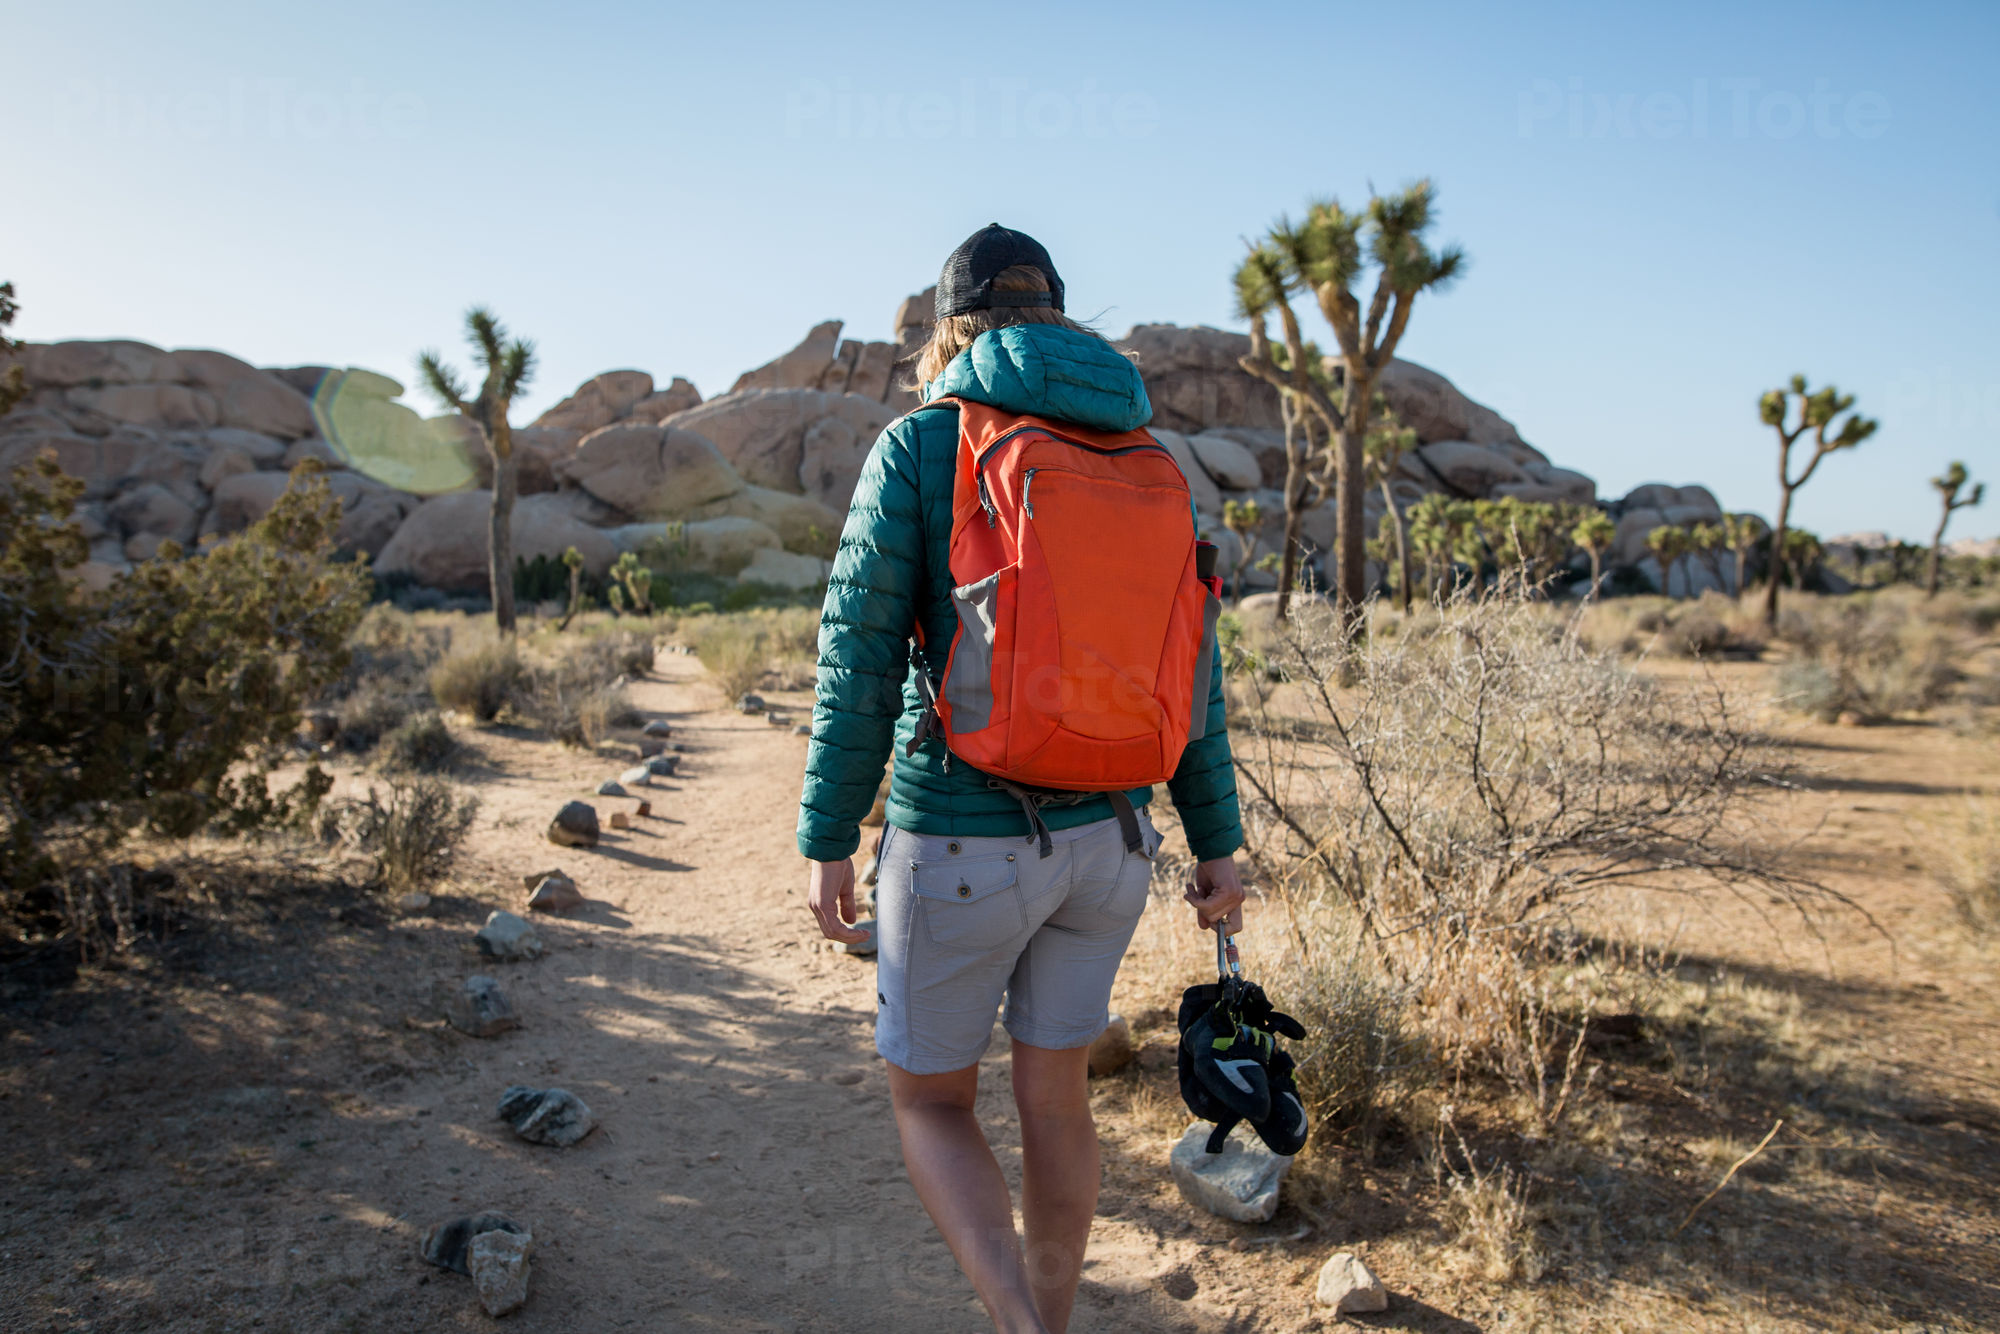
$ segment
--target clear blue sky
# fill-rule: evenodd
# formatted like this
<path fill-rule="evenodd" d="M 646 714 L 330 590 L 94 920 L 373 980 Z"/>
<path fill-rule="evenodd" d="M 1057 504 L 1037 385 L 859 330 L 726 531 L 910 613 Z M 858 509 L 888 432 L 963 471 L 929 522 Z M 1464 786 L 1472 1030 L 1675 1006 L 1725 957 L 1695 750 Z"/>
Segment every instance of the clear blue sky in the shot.
<path fill-rule="evenodd" d="M 1349 199 L 1429 173 L 1441 187 L 1441 238 L 1463 242 L 1473 263 L 1456 289 L 1421 302 L 1402 350 L 1511 417 L 1529 439 L 1615 496 L 1640 481 L 1708 482 L 1731 508 L 1771 509 L 1774 443 L 1754 417 L 1757 394 L 1797 370 L 1853 391 L 1884 426 L 1860 451 L 1829 459 L 1796 512 L 1809 528 L 1928 534 L 1935 506 L 1925 480 L 1955 456 L 2000 483 L 2000 5 L 1440 5 L 1019 3 L 981 6 L 525 4 L 7 3 L 0 112 L 10 130 L 0 265 L 25 302 L 17 333 L 35 339 L 114 336 L 223 349 L 257 362 L 361 364 L 405 378 L 417 348 L 457 345 L 465 305 L 487 301 L 543 352 L 529 415 L 599 370 L 630 365 L 717 391 L 827 317 L 874 338 L 965 233 L 994 218 L 1037 234 L 1058 258 L 1077 311 L 1117 334 L 1136 321 L 1231 324 L 1228 278 L 1244 237 L 1318 193 Z M 2000 531 L 1999 499 L 1958 518 L 1958 536 Z"/>

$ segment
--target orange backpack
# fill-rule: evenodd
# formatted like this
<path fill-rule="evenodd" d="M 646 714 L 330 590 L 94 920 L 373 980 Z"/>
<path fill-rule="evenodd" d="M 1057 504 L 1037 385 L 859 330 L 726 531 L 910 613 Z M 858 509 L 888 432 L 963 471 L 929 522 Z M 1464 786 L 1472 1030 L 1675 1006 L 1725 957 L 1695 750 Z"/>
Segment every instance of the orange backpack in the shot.
<path fill-rule="evenodd" d="M 918 736 L 940 726 L 949 751 L 989 775 L 1024 788 L 1113 792 L 1163 782 L 1174 774 L 1185 746 L 1204 734 L 1221 580 L 1212 577 L 1213 548 L 1197 539 L 1188 483 L 1170 453 L 1145 431 L 1101 432 L 953 398 L 960 422 L 949 560 L 958 625 L 940 688 L 917 672 L 932 714 Z"/>

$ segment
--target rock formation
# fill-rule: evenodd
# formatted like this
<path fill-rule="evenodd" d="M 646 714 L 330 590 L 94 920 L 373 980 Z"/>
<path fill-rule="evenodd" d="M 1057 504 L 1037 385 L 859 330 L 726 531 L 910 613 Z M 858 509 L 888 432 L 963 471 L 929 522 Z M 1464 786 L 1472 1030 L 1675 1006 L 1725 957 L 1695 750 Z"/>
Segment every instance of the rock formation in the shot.
<path fill-rule="evenodd" d="M 676 540 L 685 568 L 795 585 L 820 575 L 869 449 L 885 425 L 918 401 L 904 382 L 931 321 L 930 290 L 901 303 L 888 341 L 844 339 L 837 319 L 815 326 L 797 346 L 740 377 L 727 393 L 705 401 L 685 378 L 661 387 L 643 370 L 599 373 L 515 434 L 521 494 L 515 513 L 515 548 L 526 560 L 576 547 L 593 573 L 652 539 Z M 185 544 L 238 532 L 270 509 L 301 457 L 327 459 L 331 486 L 344 504 L 341 545 L 374 559 L 376 571 L 449 592 L 477 595 L 486 587 L 485 489 L 415 497 L 348 469 L 317 432 L 311 398 L 327 367 L 256 368 L 213 350 L 166 351 L 129 340 L 27 345 L 18 356 L 33 392 L 0 423 L 0 475 L 46 449 L 87 485 L 81 515 L 98 581 L 151 556 L 168 539 Z M 1241 543 L 1220 524 L 1226 501 L 1254 498 L 1265 513 L 1257 551 L 1273 550 L 1282 530 L 1283 447 L 1275 392 L 1238 367 L 1249 337 L 1218 328 L 1141 324 L 1119 342 L 1136 362 L 1154 404 L 1153 430 L 1186 472 L 1203 525 L 1232 567 Z M 1507 420 L 1423 366 L 1397 360 L 1384 373 L 1381 391 L 1420 444 L 1403 459 L 1390 488 L 1400 508 L 1435 490 L 1459 497 L 1598 503 L 1591 478 L 1553 464 Z M 1620 523 L 1611 563 L 1643 567 L 1651 527 L 1716 519 L 1721 510 L 1705 487 L 1649 485 L 1605 506 Z M 483 488 L 491 485 L 492 463 L 478 429 L 453 419 Z M 1330 503 L 1305 515 L 1303 539 L 1318 551 L 1332 546 L 1335 524 Z M 1366 497 L 1371 532 L 1384 502 L 1373 492 Z"/>

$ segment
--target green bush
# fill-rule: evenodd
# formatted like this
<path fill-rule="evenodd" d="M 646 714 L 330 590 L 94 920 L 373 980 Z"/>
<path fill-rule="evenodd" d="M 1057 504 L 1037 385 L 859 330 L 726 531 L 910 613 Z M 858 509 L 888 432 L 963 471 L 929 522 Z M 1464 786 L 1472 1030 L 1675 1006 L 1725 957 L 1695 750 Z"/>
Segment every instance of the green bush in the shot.
<path fill-rule="evenodd" d="M 348 641 L 368 605 L 369 579 L 363 567 L 333 560 L 340 509 L 314 462 L 302 464 L 269 514 L 242 534 L 190 555 L 167 543 L 158 556 L 94 592 L 75 581 L 89 548 L 72 514 L 84 487 L 47 456 L 14 471 L 11 488 L 0 488 L 0 757 L 0 890 L 18 893 L 55 869 L 45 850 L 54 835 L 87 833 L 97 848 L 139 826 L 173 838 L 201 831 L 235 832 L 300 815 L 318 803 L 330 780 L 314 765 L 296 786 L 273 795 L 268 780 L 300 722 L 301 708 L 339 678 L 349 658 Z"/>

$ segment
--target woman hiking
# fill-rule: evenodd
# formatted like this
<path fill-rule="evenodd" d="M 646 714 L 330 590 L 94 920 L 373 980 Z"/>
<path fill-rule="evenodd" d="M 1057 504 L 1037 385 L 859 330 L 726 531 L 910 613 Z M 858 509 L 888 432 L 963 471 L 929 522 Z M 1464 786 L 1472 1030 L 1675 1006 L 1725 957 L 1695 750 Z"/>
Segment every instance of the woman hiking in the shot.
<path fill-rule="evenodd" d="M 1242 844 L 1214 629 L 1215 599 L 1204 583 L 1184 477 L 1143 430 L 1151 405 L 1134 365 L 1101 337 L 1064 315 L 1064 285 L 1046 251 L 1029 236 L 991 224 L 950 255 L 937 286 L 934 326 L 915 371 L 925 405 L 886 427 L 866 459 L 834 560 L 820 627 L 817 695 L 796 840 L 809 865 L 808 905 L 829 940 L 857 943 L 853 854 L 888 760 L 894 758 L 877 886 L 877 1033 L 909 1177 L 999 1331 L 1066 1330 L 1099 1190 L 1099 1149 L 1087 1089 L 1087 1048 L 1104 1028 L 1113 980 L 1146 902 L 1158 837 L 1145 813 L 1154 782 L 1165 780 L 1198 866 L 1187 896 L 1201 925 L 1240 924 L 1241 886 L 1230 855 Z M 975 1114 L 978 1065 L 1003 1002 L 1021 1130 L 1024 1240 L 1015 1234 L 1008 1186 Z"/>

